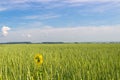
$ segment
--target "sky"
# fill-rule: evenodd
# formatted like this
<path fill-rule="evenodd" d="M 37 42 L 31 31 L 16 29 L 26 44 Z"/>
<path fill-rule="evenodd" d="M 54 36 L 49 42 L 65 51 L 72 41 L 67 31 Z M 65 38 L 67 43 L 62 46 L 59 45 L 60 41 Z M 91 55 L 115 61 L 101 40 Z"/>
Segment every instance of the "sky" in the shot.
<path fill-rule="evenodd" d="M 25 41 L 36 42 L 93 42 L 120 41 L 120 0 L 0 0 L 0 30 L 1 28 L 0 35 L 0 43 L 3 42 L 21 42 Z"/>

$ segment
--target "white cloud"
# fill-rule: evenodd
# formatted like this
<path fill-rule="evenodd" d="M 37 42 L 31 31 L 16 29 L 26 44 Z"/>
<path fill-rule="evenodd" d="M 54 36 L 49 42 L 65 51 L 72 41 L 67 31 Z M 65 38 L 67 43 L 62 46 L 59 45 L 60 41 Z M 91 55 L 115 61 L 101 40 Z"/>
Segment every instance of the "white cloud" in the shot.
<path fill-rule="evenodd" d="M 33 35 L 29 34 L 25 33 L 27 34 L 22 34 L 23 37 L 27 38 L 31 38 L 32 36 Z"/>
<path fill-rule="evenodd" d="M 31 36 L 31 34 L 27 34 L 27 37 L 30 38 Z"/>
<path fill-rule="evenodd" d="M 9 29 L 10 31 L 10 27 L 4 26 L 3 26 L 1 30 L 2 32 L 2 33 L 3 36 L 7 36 L 8 34 Z"/>
<path fill-rule="evenodd" d="M 52 41 L 57 41 L 72 42 L 77 42 L 75 41 L 82 42 L 98 41 L 120 41 L 120 36 L 119 38 L 120 32 L 120 26 L 88 26 L 90 27 L 82 26 L 84 27 L 80 26 L 82 27 L 77 27 L 61 28 L 53 28 L 55 27 L 49 28 L 37 28 L 27 29 L 21 30 L 11 31 L 11 32 L 8 37 L 5 38 L 7 39 L 2 38 L 1 41 L 1 42 L 4 41 L 28 41 L 37 42 Z M 23 34 L 24 32 L 24 36 L 21 36 L 21 34 Z"/>

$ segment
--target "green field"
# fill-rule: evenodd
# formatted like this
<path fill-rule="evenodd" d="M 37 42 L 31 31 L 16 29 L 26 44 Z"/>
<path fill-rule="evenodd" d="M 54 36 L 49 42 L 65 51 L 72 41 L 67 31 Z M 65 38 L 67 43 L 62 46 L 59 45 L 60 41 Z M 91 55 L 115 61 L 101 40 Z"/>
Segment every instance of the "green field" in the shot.
<path fill-rule="evenodd" d="M 0 80 L 120 80 L 120 44 L 17 44 L 11 45 L 7 44 L 5 45 L 0 45 Z M 34 56 L 38 53 L 39 53 L 43 55 L 43 64 L 41 65 L 36 65 L 34 61 Z"/>

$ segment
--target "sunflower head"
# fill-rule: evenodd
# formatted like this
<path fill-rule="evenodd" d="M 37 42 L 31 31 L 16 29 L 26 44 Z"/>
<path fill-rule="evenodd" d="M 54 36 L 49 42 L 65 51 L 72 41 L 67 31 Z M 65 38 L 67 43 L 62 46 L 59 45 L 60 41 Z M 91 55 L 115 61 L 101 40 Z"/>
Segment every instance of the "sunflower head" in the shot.
<path fill-rule="evenodd" d="M 40 54 L 36 54 L 34 58 L 35 62 L 37 65 L 41 65 L 43 62 L 43 56 Z"/>

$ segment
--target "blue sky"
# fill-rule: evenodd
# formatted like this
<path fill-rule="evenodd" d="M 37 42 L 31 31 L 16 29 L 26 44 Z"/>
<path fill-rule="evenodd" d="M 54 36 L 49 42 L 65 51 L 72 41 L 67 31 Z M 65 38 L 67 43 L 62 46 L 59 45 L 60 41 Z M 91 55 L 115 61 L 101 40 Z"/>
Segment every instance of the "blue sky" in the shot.
<path fill-rule="evenodd" d="M 0 26 L 1 30 L 0 35 L 0 42 L 11 42 L 16 41 L 14 42 L 23 41 L 39 42 L 50 41 L 56 41 L 73 42 L 75 41 L 79 42 L 108 41 L 120 41 L 119 34 L 120 36 L 120 30 L 119 32 L 120 26 L 120 0 L 9 0 L 3 1 L 5 0 L 0 0 Z"/>

